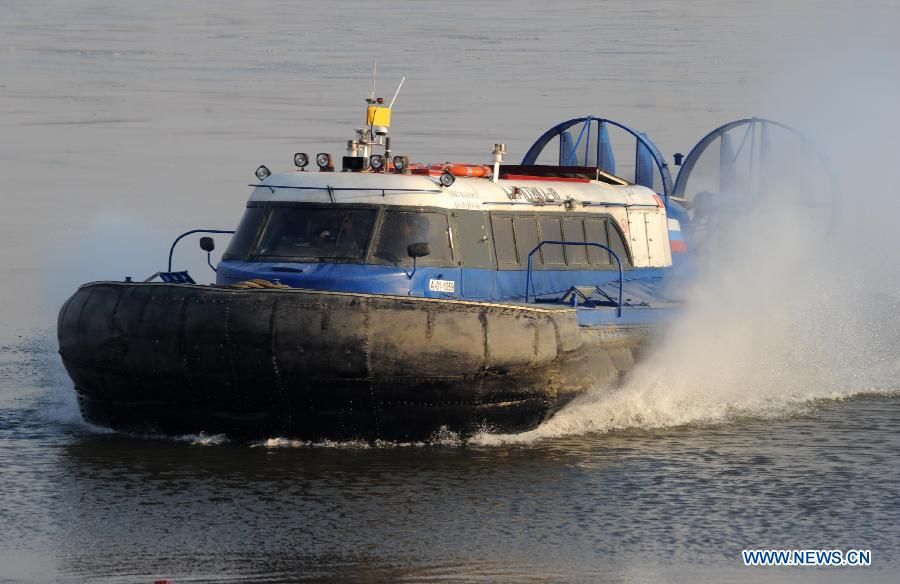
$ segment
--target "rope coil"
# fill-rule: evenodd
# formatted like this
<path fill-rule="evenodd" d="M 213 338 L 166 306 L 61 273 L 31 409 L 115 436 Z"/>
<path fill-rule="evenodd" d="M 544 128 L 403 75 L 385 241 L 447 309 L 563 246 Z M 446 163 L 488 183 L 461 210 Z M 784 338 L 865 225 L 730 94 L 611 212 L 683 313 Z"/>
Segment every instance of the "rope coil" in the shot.
<path fill-rule="evenodd" d="M 239 282 L 238 283 L 225 286 L 226 288 L 233 289 L 281 289 L 292 288 L 289 286 L 284 284 L 272 282 L 264 279 L 252 279 Z"/>

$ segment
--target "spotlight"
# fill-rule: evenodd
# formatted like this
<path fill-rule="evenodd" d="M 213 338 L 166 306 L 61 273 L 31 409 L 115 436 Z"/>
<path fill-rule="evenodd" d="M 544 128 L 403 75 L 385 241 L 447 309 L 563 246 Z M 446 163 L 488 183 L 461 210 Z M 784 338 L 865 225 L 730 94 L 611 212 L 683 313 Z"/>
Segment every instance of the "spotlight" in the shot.
<path fill-rule="evenodd" d="M 316 162 L 321 172 L 322 171 L 333 171 L 334 167 L 333 166 L 331 155 L 327 153 L 319 153 L 316 157 Z"/>
<path fill-rule="evenodd" d="M 265 180 L 267 178 L 271 175 L 271 172 L 266 166 L 262 165 L 257 168 L 255 172 L 255 176 L 261 181 Z"/>
<path fill-rule="evenodd" d="M 393 163 L 395 171 L 402 172 L 408 169 L 409 164 L 408 157 L 404 156 L 393 156 Z"/>
<path fill-rule="evenodd" d="M 376 171 L 380 171 L 384 168 L 385 160 L 383 155 L 375 154 L 370 157 L 369 163 L 371 168 Z"/>
<path fill-rule="evenodd" d="M 448 171 L 444 171 L 440 176 L 439 180 L 441 185 L 445 187 L 450 187 L 455 181 L 455 176 Z"/>
<path fill-rule="evenodd" d="M 305 153 L 296 153 L 294 156 L 294 163 L 298 168 L 303 169 L 307 166 L 309 162 L 308 155 Z"/>

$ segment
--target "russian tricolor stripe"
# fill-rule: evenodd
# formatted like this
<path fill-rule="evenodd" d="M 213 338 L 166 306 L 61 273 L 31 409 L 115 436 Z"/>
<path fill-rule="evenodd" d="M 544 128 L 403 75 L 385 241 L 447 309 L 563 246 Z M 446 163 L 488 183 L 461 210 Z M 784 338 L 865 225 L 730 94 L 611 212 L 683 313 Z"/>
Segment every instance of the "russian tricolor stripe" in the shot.
<path fill-rule="evenodd" d="M 687 251 L 686 243 L 681 230 L 680 222 L 676 219 L 669 218 L 667 219 L 671 251 L 674 253 L 681 253 Z"/>

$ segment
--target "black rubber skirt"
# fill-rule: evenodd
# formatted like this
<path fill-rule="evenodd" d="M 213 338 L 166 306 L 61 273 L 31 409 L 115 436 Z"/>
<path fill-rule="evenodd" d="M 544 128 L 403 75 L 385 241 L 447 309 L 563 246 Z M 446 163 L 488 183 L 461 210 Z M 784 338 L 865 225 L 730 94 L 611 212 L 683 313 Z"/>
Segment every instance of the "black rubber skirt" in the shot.
<path fill-rule="evenodd" d="M 577 394 L 614 380 L 629 368 L 650 331 L 640 327 L 592 331 L 578 326 L 574 309 L 287 289 L 234 289 L 196 285 L 103 282 L 84 285 L 61 308 L 58 327 L 60 354 L 77 392 L 83 415 L 88 422 L 119 429 L 173 433 L 220 433 L 243 438 L 289 437 L 302 439 L 427 440 L 444 429 L 466 435 L 478 431 L 517 432 L 533 428 Z"/>

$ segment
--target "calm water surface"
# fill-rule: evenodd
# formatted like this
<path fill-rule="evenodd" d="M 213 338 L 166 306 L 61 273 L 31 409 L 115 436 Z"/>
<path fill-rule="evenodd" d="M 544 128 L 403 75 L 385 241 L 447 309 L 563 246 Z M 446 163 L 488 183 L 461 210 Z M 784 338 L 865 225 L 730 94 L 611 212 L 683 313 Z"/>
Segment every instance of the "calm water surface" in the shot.
<path fill-rule="evenodd" d="M 3 172 L 0 255 L 0 580 L 38 582 L 251 581 L 346 581 L 895 582 L 900 562 L 900 399 L 895 376 L 872 383 L 849 364 L 848 378 L 860 378 L 835 400 L 824 393 L 777 415 L 739 415 L 708 423 L 573 434 L 516 444 L 359 445 L 241 444 L 206 435 L 171 438 L 115 434 L 82 424 L 56 350 L 53 326 L 57 308 L 79 282 L 97 278 L 143 277 L 159 269 L 171 236 L 192 227 L 228 228 L 239 218 L 254 167 L 288 168 L 295 150 L 337 152 L 360 118 L 374 58 L 378 59 L 380 93 L 390 93 L 402 74 L 409 76 L 395 112 L 394 144 L 417 160 L 486 159 L 492 142 L 505 141 L 515 161 L 542 131 L 558 120 L 589 113 L 623 119 L 649 132 L 666 152 L 684 151 L 713 126 L 748 114 L 778 115 L 789 98 L 779 91 L 800 70 L 819 63 L 841 39 L 891 40 L 900 18 L 893 2 L 864 2 L 849 10 L 839 2 L 609 2 L 485 4 L 476 3 L 121 2 L 0 1 L 0 168 Z M 739 550 L 750 547 L 872 549 L 871 568 L 744 569 Z M 203 273 L 202 258 L 183 253 L 194 273 Z M 888 336 L 898 329 L 895 317 L 882 323 Z M 887 348 L 881 361 L 898 362 L 896 350 Z"/>
<path fill-rule="evenodd" d="M 27 581 L 146 581 L 165 574 L 179 581 L 289 581 L 340 578 L 349 580 L 520 581 L 596 580 L 621 582 L 744 581 L 771 578 L 781 581 L 894 581 L 900 541 L 900 400 L 866 395 L 842 402 L 824 402 L 786 420 L 738 420 L 726 425 L 627 431 L 556 439 L 524 446 L 489 447 L 468 445 L 402 446 L 236 444 L 209 437 L 160 438 L 107 433 L 82 425 L 56 368 L 52 342 L 31 340 L 3 347 L 0 443 L 4 576 Z M 740 567 L 740 549 L 748 547 L 872 548 L 875 567 L 864 569 L 750 569 Z"/>

